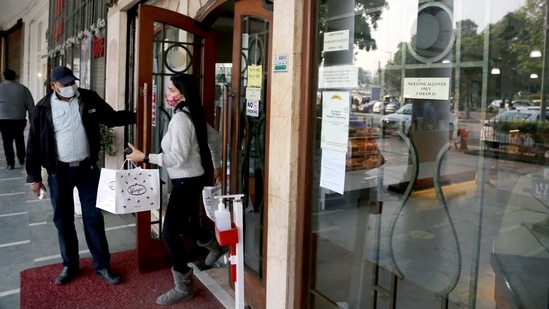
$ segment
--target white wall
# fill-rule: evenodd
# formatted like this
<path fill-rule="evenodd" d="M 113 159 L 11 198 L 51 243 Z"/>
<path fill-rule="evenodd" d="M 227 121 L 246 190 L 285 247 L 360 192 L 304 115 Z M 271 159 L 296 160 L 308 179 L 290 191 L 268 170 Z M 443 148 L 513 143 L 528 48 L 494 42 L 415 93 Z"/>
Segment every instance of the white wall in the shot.
<path fill-rule="evenodd" d="M 48 26 L 49 5 L 48 1 L 36 1 L 31 4 L 21 17 L 23 20 L 24 35 L 23 60 L 23 71 L 19 72 L 20 78 L 20 82 L 28 87 L 32 94 L 36 103 L 45 93 L 44 83 L 47 79 L 47 44 L 46 33 Z"/>

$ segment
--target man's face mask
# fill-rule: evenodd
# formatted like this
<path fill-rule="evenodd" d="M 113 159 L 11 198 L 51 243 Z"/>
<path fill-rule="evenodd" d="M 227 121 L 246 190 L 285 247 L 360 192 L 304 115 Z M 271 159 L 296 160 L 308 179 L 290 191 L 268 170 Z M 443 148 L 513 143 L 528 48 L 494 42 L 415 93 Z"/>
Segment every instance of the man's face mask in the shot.
<path fill-rule="evenodd" d="M 70 98 L 74 97 L 76 91 L 78 87 L 77 86 L 74 82 L 73 84 L 65 87 L 59 87 L 58 90 L 58 94 L 63 97 L 66 98 Z"/>

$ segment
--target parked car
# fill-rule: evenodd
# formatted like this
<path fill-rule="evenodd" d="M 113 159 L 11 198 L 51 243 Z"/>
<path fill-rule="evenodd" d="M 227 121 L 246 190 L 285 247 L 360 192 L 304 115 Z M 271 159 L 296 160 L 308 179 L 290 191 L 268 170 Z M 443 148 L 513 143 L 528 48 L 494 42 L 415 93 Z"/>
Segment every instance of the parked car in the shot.
<path fill-rule="evenodd" d="M 394 113 L 381 117 L 379 125 L 382 132 L 380 133 L 389 135 L 399 131 L 402 124 L 403 132 L 406 135 L 408 135 L 411 124 L 412 104 L 408 103 L 401 107 Z"/>
<path fill-rule="evenodd" d="M 394 113 L 381 117 L 379 125 L 381 133 L 385 135 L 390 135 L 399 131 L 401 127 L 404 134 L 408 135 L 410 130 L 412 119 L 412 103 L 407 103 L 401 107 Z M 449 123 L 449 131 L 453 133 L 454 127 L 454 115 L 450 112 Z"/>
<path fill-rule="evenodd" d="M 521 100 L 513 100 L 510 105 L 509 108 L 514 109 L 518 109 L 522 107 L 527 107 L 534 106 L 534 103 L 529 100 L 525 100 L 519 99 Z"/>
<path fill-rule="evenodd" d="M 532 106 L 522 106 L 517 108 L 516 110 L 520 111 L 529 110 L 539 111 L 541 107 L 538 105 L 534 105 Z M 546 107 L 546 113 L 549 113 L 549 107 Z"/>
<path fill-rule="evenodd" d="M 400 107 L 401 106 L 400 102 L 389 102 L 385 107 L 385 114 L 395 113 Z"/>
<path fill-rule="evenodd" d="M 540 109 L 529 109 L 531 108 L 505 111 L 485 121 L 480 133 L 480 141 L 490 148 L 498 148 L 500 144 L 514 144 L 522 146 L 533 146 L 533 140 L 527 136 L 520 136 L 520 132 L 511 132 L 497 131 L 495 128 L 496 124 L 501 121 L 517 122 L 521 123 L 528 122 L 535 122 L 540 120 Z M 545 113 L 546 120 L 549 121 L 549 113 Z"/>
<path fill-rule="evenodd" d="M 539 120 L 540 111 L 538 107 L 537 109 L 529 109 L 513 110 L 505 111 L 489 119 L 484 121 L 484 126 L 489 126 L 493 127 L 496 122 L 501 121 L 535 121 Z M 546 113 L 546 118 L 548 119 Z"/>
<path fill-rule="evenodd" d="M 506 99 L 505 104 L 502 104 L 502 100 L 494 100 L 487 106 L 487 110 L 490 112 L 493 112 L 498 111 L 505 108 L 505 105 L 509 103 L 508 99 L 507 101 Z"/>
<path fill-rule="evenodd" d="M 385 114 L 385 108 L 388 103 L 389 105 L 389 102 L 386 102 L 376 101 L 372 108 L 372 112 L 374 113 Z"/>
<path fill-rule="evenodd" d="M 379 101 L 375 100 L 373 101 L 369 101 L 361 103 L 358 107 L 358 111 L 360 112 L 371 113 L 372 111 L 373 105 L 377 102 Z"/>

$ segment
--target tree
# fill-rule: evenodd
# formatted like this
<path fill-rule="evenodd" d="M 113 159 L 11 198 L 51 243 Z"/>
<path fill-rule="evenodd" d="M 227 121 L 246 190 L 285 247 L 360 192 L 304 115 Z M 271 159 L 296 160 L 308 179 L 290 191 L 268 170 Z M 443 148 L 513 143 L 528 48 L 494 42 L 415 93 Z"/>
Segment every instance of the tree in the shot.
<path fill-rule="evenodd" d="M 376 40 L 372 38 L 372 30 L 377 29 L 377 23 L 381 17 L 383 10 L 389 6 L 385 0 L 356 0 L 354 7 L 354 32 L 352 33 L 353 45 L 357 47 L 358 49 L 368 51 L 377 49 Z M 331 14 L 328 10 L 334 10 L 334 8 L 329 8 L 328 5 L 329 0 L 322 0 L 319 11 L 319 42 L 323 42 L 325 33 L 330 31 L 329 23 L 335 21 L 328 18 Z M 326 55 L 319 55 L 322 59 Z M 350 12 L 345 12 L 345 14 L 352 13 Z M 338 18 L 342 19 L 345 17 L 340 17 Z"/>
<path fill-rule="evenodd" d="M 372 81 L 372 77 L 371 72 L 366 70 L 361 67 L 359 67 L 358 70 L 358 79 L 359 87 L 363 89 L 369 89 L 371 85 Z"/>
<path fill-rule="evenodd" d="M 382 11 L 389 4 L 384 0 L 360 0 L 356 1 L 355 8 L 356 13 L 355 17 L 355 21 L 354 44 L 360 49 L 368 51 L 378 49 L 375 41 L 371 35 L 372 29 L 377 29 L 377 23 L 381 16 Z"/>
<path fill-rule="evenodd" d="M 456 28 L 461 29 L 461 37 L 463 38 L 467 38 L 476 36 L 477 34 L 478 25 L 473 21 L 469 19 L 465 19 L 465 20 L 457 22 L 458 27 Z"/>

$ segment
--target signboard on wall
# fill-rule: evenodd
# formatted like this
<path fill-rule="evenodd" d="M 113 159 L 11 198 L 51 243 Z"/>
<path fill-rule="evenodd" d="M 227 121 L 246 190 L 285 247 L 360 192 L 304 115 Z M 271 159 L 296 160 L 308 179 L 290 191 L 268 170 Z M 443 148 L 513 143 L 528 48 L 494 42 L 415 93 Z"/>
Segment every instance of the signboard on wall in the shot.
<path fill-rule="evenodd" d="M 282 54 L 284 55 L 275 55 L 274 57 L 273 66 L 273 70 L 275 73 L 278 72 L 287 72 L 288 68 L 288 64 L 289 56 L 286 54 Z"/>

